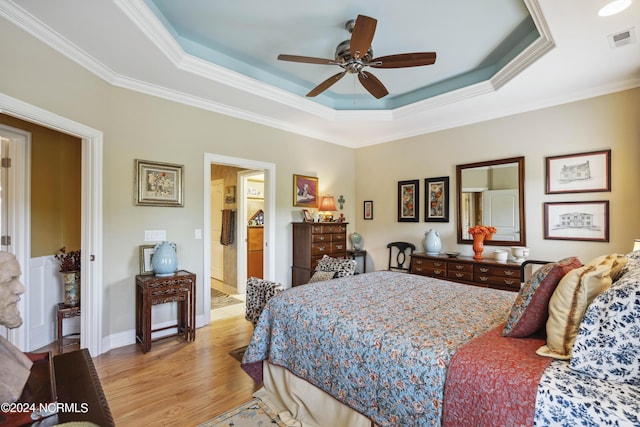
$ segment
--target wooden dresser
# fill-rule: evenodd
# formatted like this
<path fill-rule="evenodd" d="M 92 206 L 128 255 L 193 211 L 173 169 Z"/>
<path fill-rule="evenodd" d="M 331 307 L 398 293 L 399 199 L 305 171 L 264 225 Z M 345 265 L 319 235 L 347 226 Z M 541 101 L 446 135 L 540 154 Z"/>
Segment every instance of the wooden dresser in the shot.
<path fill-rule="evenodd" d="M 302 284 L 306 284 L 312 275 L 319 259 L 326 255 L 336 258 L 340 257 L 347 258 L 347 248 L 346 237 L 347 223 L 315 223 L 297 222 L 293 224 L 293 255 L 292 278 L 292 286 L 297 286 Z"/>
<path fill-rule="evenodd" d="M 475 260 L 470 256 L 460 256 L 456 258 L 451 258 L 444 255 L 428 255 L 424 253 L 413 253 L 411 263 L 411 273 L 427 276 L 440 278 L 452 281 L 484 287 L 507 290 L 518 292 L 520 290 L 521 278 L 520 264 L 512 262 L 498 262 L 491 259 Z"/>

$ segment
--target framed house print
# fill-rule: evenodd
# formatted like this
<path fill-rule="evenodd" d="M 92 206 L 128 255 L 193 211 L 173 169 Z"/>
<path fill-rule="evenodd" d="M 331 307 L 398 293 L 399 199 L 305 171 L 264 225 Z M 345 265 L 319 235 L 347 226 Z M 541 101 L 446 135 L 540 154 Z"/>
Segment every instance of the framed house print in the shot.
<path fill-rule="evenodd" d="M 544 239 L 607 242 L 609 241 L 609 201 L 590 201 L 586 202 L 548 202 L 544 204 Z"/>
<path fill-rule="evenodd" d="M 410 180 L 406 181 L 398 181 L 398 222 L 419 222 L 419 180 Z"/>
<path fill-rule="evenodd" d="M 585 192 L 602 192 L 611 191 L 611 150 L 598 151 L 567 155 L 550 157 L 546 157 L 546 194 L 574 193 Z"/>
<path fill-rule="evenodd" d="M 449 222 L 449 177 L 439 177 L 437 178 L 429 178 L 425 179 L 425 222 Z"/>
<path fill-rule="evenodd" d="M 293 174 L 293 205 L 299 207 L 318 207 L 318 178 L 314 177 Z"/>
<path fill-rule="evenodd" d="M 174 164 L 147 161 L 135 159 L 135 205 L 142 206 L 158 206 L 183 207 L 183 166 Z"/>
<path fill-rule="evenodd" d="M 366 220 L 373 220 L 373 201 L 364 201 L 363 204 L 363 213 L 364 211 L 363 218 Z"/>

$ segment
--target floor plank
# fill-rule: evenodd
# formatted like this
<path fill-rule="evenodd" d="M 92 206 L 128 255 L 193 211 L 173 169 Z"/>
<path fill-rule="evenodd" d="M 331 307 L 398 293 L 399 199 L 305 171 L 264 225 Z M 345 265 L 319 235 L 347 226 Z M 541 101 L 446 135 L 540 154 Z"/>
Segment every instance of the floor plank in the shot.
<path fill-rule="evenodd" d="M 257 388 L 251 379 L 240 367 L 240 363 L 227 352 L 247 344 L 253 331 L 250 323 L 241 314 L 213 321 L 210 325 L 197 330 L 195 343 L 187 343 L 176 337 L 153 342 L 151 350 L 147 354 L 143 354 L 139 345 L 130 345 L 112 350 L 95 358 L 94 361 L 117 426 L 195 426 L 251 399 L 253 393 Z"/>

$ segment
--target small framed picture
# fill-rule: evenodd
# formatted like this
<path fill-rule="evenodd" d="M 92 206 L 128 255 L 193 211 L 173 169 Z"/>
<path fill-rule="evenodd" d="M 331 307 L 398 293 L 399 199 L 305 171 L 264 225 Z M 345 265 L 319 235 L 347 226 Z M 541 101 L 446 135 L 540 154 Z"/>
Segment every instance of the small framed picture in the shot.
<path fill-rule="evenodd" d="M 364 201 L 363 204 L 363 212 L 364 210 L 363 218 L 366 220 L 373 220 L 373 201 Z"/>
<path fill-rule="evenodd" d="M 309 211 L 310 210 L 304 209 L 302 210 L 303 220 L 305 222 L 312 222 L 312 217 Z"/>
<path fill-rule="evenodd" d="M 231 204 L 236 203 L 236 188 L 235 184 L 230 186 L 226 186 L 224 187 L 225 195 L 225 203 L 227 204 Z"/>
<path fill-rule="evenodd" d="M 140 275 L 149 275 L 153 274 L 153 268 L 151 264 L 152 257 L 155 251 L 155 245 L 140 245 L 139 248 L 139 253 Z"/>
<path fill-rule="evenodd" d="M 609 242 L 609 201 L 590 201 L 586 202 L 548 202 L 544 204 L 544 239 L 605 242 Z"/>
<path fill-rule="evenodd" d="M 436 178 L 429 178 L 425 179 L 425 222 L 449 222 L 449 177 L 440 177 Z"/>
<path fill-rule="evenodd" d="M 293 174 L 293 205 L 297 207 L 310 207 L 317 208 L 318 204 L 318 178 L 314 177 L 298 175 Z"/>
<path fill-rule="evenodd" d="M 140 206 L 154 206 L 177 207 L 183 207 L 183 166 L 174 164 L 147 161 L 135 159 L 135 205 Z"/>
<path fill-rule="evenodd" d="M 598 151 L 567 155 L 550 157 L 546 157 L 546 194 L 574 193 L 587 192 L 602 192 L 611 191 L 611 150 Z"/>
<path fill-rule="evenodd" d="M 398 181 L 398 222 L 419 222 L 419 180 L 410 180 L 406 181 Z"/>

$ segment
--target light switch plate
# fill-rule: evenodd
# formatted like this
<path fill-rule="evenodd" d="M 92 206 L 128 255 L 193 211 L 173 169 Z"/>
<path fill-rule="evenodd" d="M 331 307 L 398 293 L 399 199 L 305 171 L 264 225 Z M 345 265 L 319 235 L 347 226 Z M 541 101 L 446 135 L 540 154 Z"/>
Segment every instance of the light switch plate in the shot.
<path fill-rule="evenodd" d="M 200 229 L 195 229 L 195 239 L 198 240 L 202 239 L 202 230 Z"/>

